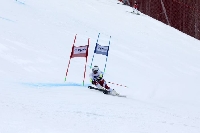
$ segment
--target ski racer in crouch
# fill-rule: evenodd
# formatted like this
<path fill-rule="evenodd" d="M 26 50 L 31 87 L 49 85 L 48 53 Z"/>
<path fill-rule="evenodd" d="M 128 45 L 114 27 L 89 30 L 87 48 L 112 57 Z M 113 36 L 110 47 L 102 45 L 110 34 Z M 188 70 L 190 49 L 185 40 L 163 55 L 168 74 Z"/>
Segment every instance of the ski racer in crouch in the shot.
<path fill-rule="evenodd" d="M 92 73 L 90 73 L 90 82 L 94 85 L 99 89 L 102 89 L 102 87 L 106 89 L 102 92 L 105 94 L 107 94 L 118 95 L 118 94 L 115 90 L 110 88 L 107 84 L 105 80 L 103 78 L 103 72 L 99 70 L 99 67 L 98 66 L 94 66 L 92 69 Z"/>

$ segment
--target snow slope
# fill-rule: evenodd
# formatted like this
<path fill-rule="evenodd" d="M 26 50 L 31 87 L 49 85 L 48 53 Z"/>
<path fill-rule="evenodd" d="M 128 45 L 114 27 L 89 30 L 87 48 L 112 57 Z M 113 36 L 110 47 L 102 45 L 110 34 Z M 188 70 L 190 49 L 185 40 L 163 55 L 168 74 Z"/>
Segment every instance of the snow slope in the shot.
<path fill-rule="evenodd" d="M 134 15 L 128 12 L 133 10 L 129 7 L 117 4 L 117 0 L 59 0 L 55 1 L 43 0 L 38 1 L 32 0 L 1 0 L 0 5 L 0 133 L 80 133 L 86 133 L 90 132 L 101 133 L 162 133 L 166 132 L 171 133 L 200 133 L 200 127 L 200 42 L 197 40 L 143 14 L 139 15 Z M 106 71 L 104 76 L 107 81 L 122 84 L 128 86 L 127 88 L 109 84 L 114 89 L 123 94 L 127 95 L 127 98 L 123 98 L 108 96 L 96 91 L 87 89 L 87 86 L 82 86 L 83 74 L 85 58 L 75 58 L 71 60 L 70 67 L 66 83 L 64 80 L 66 70 L 75 34 L 77 34 L 76 46 L 87 44 L 87 39 L 90 38 L 90 43 L 86 77 L 86 85 L 90 85 L 88 76 L 90 72 L 90 66 L 96 41 L 100 32 L 99 44 L 104 45 L 108 45 L 109 37 L 112 36 Z M 106 57 L 101 55 L 95 55 L 93 64 L 98 65 L 103 70 Z"/>

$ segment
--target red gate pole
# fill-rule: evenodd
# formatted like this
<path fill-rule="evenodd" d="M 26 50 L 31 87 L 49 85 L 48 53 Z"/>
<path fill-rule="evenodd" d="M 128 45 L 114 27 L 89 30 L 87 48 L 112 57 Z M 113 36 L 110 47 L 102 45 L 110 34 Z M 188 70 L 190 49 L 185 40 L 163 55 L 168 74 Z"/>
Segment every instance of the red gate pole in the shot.
<path fill-rule="evenodd" d="M 83 85 L 84 87 L 84 83 L 86 71 L 87 60 L 88 54 L 89 49 L 88 51 L 89 47 L 89 39 L 91 38 L 88 38 L 88 44 L 86 56 L 86 60 L 84 73 Z"/>
<path fill-rule="evenodd" d="M 70 58 L 69 60 L 67 69 L 66 74 L 64 81 L 66 81 L 66 76 L 67 78 L 68 71 L 70 64 L 71 59 L 73 52 L 74 46 L 76 39 L 77 34 L 76 34 L 74 39 L 74 43 L 73 44 L 71 53 Z"/>

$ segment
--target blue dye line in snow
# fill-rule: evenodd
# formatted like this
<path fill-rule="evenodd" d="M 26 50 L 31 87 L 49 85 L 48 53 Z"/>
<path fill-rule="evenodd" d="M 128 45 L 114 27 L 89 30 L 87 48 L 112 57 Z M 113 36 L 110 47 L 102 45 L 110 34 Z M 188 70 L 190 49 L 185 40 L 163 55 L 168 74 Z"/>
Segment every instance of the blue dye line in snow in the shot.
<path fill-rule="evenodd" d="M 73 86 L 86 87 L 92 84 L 85 84 L 84 86 L 80 83 L 81 84 L 77 83 L 21 83 L 24 85 L 35 87 L 58 87 L 69 86 Z"/>

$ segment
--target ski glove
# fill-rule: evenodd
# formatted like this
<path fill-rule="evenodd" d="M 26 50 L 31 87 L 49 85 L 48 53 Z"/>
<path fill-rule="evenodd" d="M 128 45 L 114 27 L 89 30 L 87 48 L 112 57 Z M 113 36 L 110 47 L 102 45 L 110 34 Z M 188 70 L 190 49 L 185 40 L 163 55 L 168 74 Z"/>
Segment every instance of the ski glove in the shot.
<path fill-rule="evenodd" d="M 97 81 L 94 79 L 92 80 L 92 84 L 94 84 L 95 85 Z"/>

